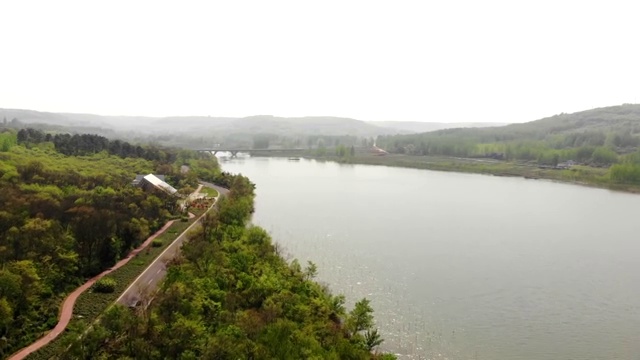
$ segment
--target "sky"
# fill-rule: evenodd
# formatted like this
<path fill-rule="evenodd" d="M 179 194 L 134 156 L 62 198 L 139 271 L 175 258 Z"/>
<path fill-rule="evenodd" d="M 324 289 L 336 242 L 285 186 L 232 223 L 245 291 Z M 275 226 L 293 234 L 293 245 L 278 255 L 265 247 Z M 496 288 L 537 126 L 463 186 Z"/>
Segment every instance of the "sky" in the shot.
<path fill-rule="evenodd" d="M 59 112 L 159 116 L 187 115 L 234 116 L 266 115 L 285 116 L 337 116 L 368 120 L 451 122 L 525 122 L 552 115 L 626 103 L 640 103 L 640 48 L 638 44 L 640 3 L 631 1 L 378 1 L 304 1 L 64 1 L 0 1 L 0 107 Z"/>

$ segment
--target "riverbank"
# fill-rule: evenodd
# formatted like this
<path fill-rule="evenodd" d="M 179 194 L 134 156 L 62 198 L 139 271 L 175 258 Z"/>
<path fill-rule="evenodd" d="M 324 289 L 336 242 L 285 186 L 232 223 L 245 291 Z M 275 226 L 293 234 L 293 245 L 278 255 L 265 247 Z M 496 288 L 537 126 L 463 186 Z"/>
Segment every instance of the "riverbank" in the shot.
<path fill-rule="evenodd" d="M 392 154 L 381 156 L 357 151 L 354 156 L 339 157 L 334 155 L 320 155 L 314 150 L 307 150 L 278 153 L 255 153 L 251 156 L 270 157 L 301 157 L 323 161 L 332 161 L 347 164 L 360 164 L 423 169 L 429 170 L 484 174 L 488 175 L 518 177 L 535 180 L 540 179 L 564 182 L 578 185 L 602 188 L 632 193 L 640 193 L 640 184 L 627 184 L 613 183 L 609 176 L 609 169 L 578 165 L 568 169 L 562 169 L 540 168 L 535 164 L 520 162 L 512 162 L 489 159 L 481 159 L 408 155 L 400 154 Z M 329 148 L 326 153 L 333 153 Z"/>

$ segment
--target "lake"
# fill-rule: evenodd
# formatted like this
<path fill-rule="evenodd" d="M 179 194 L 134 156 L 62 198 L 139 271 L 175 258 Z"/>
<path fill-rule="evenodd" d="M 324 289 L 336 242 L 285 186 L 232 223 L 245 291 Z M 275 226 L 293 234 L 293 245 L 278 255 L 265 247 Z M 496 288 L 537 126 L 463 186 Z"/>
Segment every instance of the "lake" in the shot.
<path fill-rule="evenodd" d="M 362 165 L 347 165 L 309 160 L 292 161 L 275 158 L 235 158 L 222 162 L 223 170 L 248 176 L 257 186 L 256 209 L 253 222 L 267 229 L 292 258 L 298 258 L 303 266 L 309 259 L 319 265 L 318 281 L 328 283 L 334 292 L 346 294 L 349 306 L 364 296 L 371 300 L 377 324 L 385 341 L 380 349 L 398 354 L 400 359 L 536 359 L 638 359 L 640 355 L 640 225 L 639 217 L 640 196 L 546 181 Z"/>

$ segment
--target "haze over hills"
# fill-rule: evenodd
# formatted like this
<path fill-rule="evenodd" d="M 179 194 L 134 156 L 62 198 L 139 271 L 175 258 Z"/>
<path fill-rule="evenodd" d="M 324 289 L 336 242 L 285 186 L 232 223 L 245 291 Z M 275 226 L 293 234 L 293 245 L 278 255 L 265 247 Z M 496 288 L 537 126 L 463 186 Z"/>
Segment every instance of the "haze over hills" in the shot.
<path fill-rule="evenodd" d="M 389 128 L 404 132 L 413 133 L 419 133 L 436 131 L 445 129 L 460 128 L 469 128 L 490 127 L 503 126 L 508 125 L 507 123 L 491 122 L 470 122 L 448 123 L 429 122 L 407 121 L 368 121 L 368 123 L 376 126 Z"/>
<path fill-rule="evenodd" d="M 212 142 L 232 139 L 238 143 L 248 144 L 257 136 L 269 136 L 272 145 L 277 143 L 284 144 L 283 136 L 290 138 L 289 146 L 294 143 L 312 145 L 305 140 L 322 136 L 347 136 L 363 138 L 373 138 L 381 136 L 399 143 L 418 145 L 426 141 L 443 141 L 447 138 L 459 144 L 473 142 L 487 143 L 531 140 L 552 142 L 561 136 L 564 140 L 569 133 L 582 139 L 587 137 L 594 146 L 603 144 L 607 135 L 619 143 L 628 142 L 640 134 L 640 104 L 624 104 L 615 106 L 593 109 L 571 114 L 560 114 L 527 123 L 506 124 L 486 122 L 482 123 L 453 123 L 386 121 L 366 121 L 337 117 L 279 117 L 268 115 L 259 115 L 240 118 L 199 116 L 154 117 L 128 116 L 103 116 L 91 114 L 51 113 L 17 109 L 0 109 L 0 118 L 9 121 L 15 118 L 26 125 L 47 124 L 48 129 L 64 131 L 97 133 L 104 136 L 139 139 L 149 135 L 151 140 L 171 144 L 183 145 L 198 142 L 204 145 Z"/>
<path fill-rule="evenodd" d="M 502 127 L 467 129 L 452 129 L 426 133 L 388 136 L 380 136 L 377 141 L 378 145 L 391 152 L 421 155 L 471 156 L 498 156 L 502 158 L 525 160 L 534 160 L 546 164 L 564 160 L 576 160 L 602 166 L 608 166 L 618 161 L 620 156 L 636 152 L 640 145 L 640 104 L 623 104 L 623 105 L 599 108 L 568 114 L 560 114 L 527 123 L 506 125 Z"/>
<path fill-rule="evenodd" d="M 501 123 L 450 123 L 387 121 L 379 122 L 365 121 L 348 118 L 324 116 L 292 117 L 280 117 L 268 115 L 259 115 L 240 118 L 232 117 L 186 116 L 158 117 L 128 116 L 104 116 L 92 114 L 55 113 L 18 109 L 0 109 L 0 118 L 5 118 L 9 121 L 15 118 L 26 124 L 46 124 L 72 128 L 84 131 L 94 132 L 109 136 L 117 132 L 122 132 L 159 135 L 164 134 L 180 134 L 198 132 L 199 136 L 204 132 L 214 132 L 218 135 L 231 134 L 249 134 L 264 133 L 278 135 L 316 135 L 339 136 L 375 137 L 381 135 L 407 134 L 439 130 L 446 128 L 496 126 L 506 125 Z"/>
<path fill-rule="evenodd" d="M 448 133 L 463 138 L 473 138 L 480 137 L 495 141 L 524 140 L 536 140 L 549 139 L 558 135 L 594 133 L 613 133 L 621 135 L 640 135 L 640 104 L 624 104 L 620 105 L 593 109 L 569 114 L 563 113 L 537 120 L 524 123 L 511 124 L 501 127 L 474 129 L 449 129 L 427 134 L 428 137 L 438 137 Z"/>
<path fill-rule="evenodd" d="M 180 126 L 186 131 L 197 130 L 212 130 L 225 133 L 265 133 L 277 135 L 317 135 L 340 136 L 345 135 L 363 137 L 374 137 L 381 134 L 408 133 L 407 131 L 399 131 L 369 124 L 363 121 L 348 118 L 330 117 L 303 117 L 287 118 L 268 115 L 258 115 L 241 118 L 193 117 L 172 117 L 159 119 L 152 124 L 158 129 L 171 129 Z"/>

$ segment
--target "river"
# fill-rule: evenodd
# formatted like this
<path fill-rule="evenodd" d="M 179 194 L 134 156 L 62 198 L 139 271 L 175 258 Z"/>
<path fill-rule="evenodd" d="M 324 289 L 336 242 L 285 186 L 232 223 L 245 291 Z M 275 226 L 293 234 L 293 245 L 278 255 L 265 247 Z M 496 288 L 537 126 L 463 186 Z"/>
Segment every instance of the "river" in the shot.
<path fill-rule="evenodd" d="M 400 359 L 483 359 L 487 360 L 636 359 L 640 356 L 640 223 L 638 215 L 640 196 L 546 181 L 362 165 L 347 165 L 309 160 L 292 161 L 275 158 L 235 158 L 222 163 L 223 170 L 246 175 L 257 185 L 256 210 L 252 221 L 268 230 L 276 241 L 303 264 L 309 259 L 319 265 L 318 281 L 328 283 L 334 292 L 346 294 L 350 306 L 363 296 L 371 300 L 377 324 L 385 340 L 381 349 L 398 354 Z"/>

